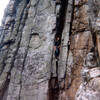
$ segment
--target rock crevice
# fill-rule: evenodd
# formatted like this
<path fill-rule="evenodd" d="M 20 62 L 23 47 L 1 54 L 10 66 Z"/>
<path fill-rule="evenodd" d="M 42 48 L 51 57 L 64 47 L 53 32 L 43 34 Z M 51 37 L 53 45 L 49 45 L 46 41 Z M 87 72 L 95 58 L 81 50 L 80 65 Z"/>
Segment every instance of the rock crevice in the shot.
<path fill-rule="evenodd" d="M 100 98 L 99 93 L 100 95 L 100 35 L 100 6 L 100 0 L 10 0 L 10 1 L 5 11 L 4 17 L 2 22 L 2 26 L 0 28 L 0 100 L 58 100 L 99 100 Z M 61 48 L 60 52 L 59 61 L 56 62 L 53 48 L 54 44 L 54 41 L 57 36 L 59 36 L 61 40 Z"/>

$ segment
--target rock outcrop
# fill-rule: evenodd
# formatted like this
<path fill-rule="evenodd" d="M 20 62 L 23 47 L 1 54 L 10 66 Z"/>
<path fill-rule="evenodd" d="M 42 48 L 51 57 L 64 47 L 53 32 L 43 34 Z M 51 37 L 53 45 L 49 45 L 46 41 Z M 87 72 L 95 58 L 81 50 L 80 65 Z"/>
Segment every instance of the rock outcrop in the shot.
<path fill-rule="evenodd" d="M 10 0 L 10 2 L 5 10 L 4 17 L 2 23 L 2 28 L 0 28 L 0 100 L 95 100 L 100 100 L 100 41 L 100 0 Z M 54 44 L 54 40 L 57 35 L 61 38 L 61 47 L 59 59 L 57 62 L 55 59 L 53 46 Z"/>

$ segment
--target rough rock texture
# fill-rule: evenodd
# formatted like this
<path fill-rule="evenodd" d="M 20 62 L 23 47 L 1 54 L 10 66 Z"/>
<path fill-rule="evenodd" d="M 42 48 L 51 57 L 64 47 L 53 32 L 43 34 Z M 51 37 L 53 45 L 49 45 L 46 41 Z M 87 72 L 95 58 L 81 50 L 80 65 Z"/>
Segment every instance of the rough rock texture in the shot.
<path fill-rule="evenodd" d="M 0 100 L 100 100 L 100 1 L 98 0 L 40 0 L 11 0 L 7 7 L 5 11 L 4 17 L 2 23 L 2 28 L 0 28 Z M 54 40 L 56 36 L 60 36 L 61 40 L 61 48 L 60 52 L 59 61 L 56 61 L 55 59 L 53 47 Z"/>

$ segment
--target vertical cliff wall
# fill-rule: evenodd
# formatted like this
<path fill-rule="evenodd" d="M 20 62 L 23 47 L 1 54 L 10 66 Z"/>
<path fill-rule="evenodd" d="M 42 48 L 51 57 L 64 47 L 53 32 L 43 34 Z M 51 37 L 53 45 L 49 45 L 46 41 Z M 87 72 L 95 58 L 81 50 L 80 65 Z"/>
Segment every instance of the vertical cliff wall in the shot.
<path fill-rule="evenodd" d="M 4 17 L 2 23 L 2 27 L 0 30 L 0 100 L 95 100 L 100 100 L 100 67 L 100 25 L 100 1 L 98 0 L 40 0 L 11 0 L 6 9 Z M 56 36 L 60 36 L 61 40 L 61 47 L 59 59 L 58 61 L 55 60 L 54 49 L 53 51 L 54 40 Z"/>

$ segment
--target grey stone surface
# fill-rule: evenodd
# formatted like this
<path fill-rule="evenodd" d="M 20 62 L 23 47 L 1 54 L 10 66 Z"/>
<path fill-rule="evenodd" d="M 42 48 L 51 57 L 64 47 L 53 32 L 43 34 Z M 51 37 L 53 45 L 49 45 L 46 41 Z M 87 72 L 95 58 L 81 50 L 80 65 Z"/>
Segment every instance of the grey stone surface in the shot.
<path fill-rule="evenodd" d="M 99 66 L 100 58 L 99 44 L 100 44 L 99 38 L 100 20 L 100 0 L 61 0 L 59 4 L 56 3 L 59 1 L 53 0 L 10 0 L 10 2 L 5 10 L 4 17 L 2 23 L 2 30 L 0 26 L 0 100 L 100 100 L 100 70 Z M 53 46 L 55 37 L 56 35 L 61 36 L 61 44 L 59 60 L 56 64 Z"/>

